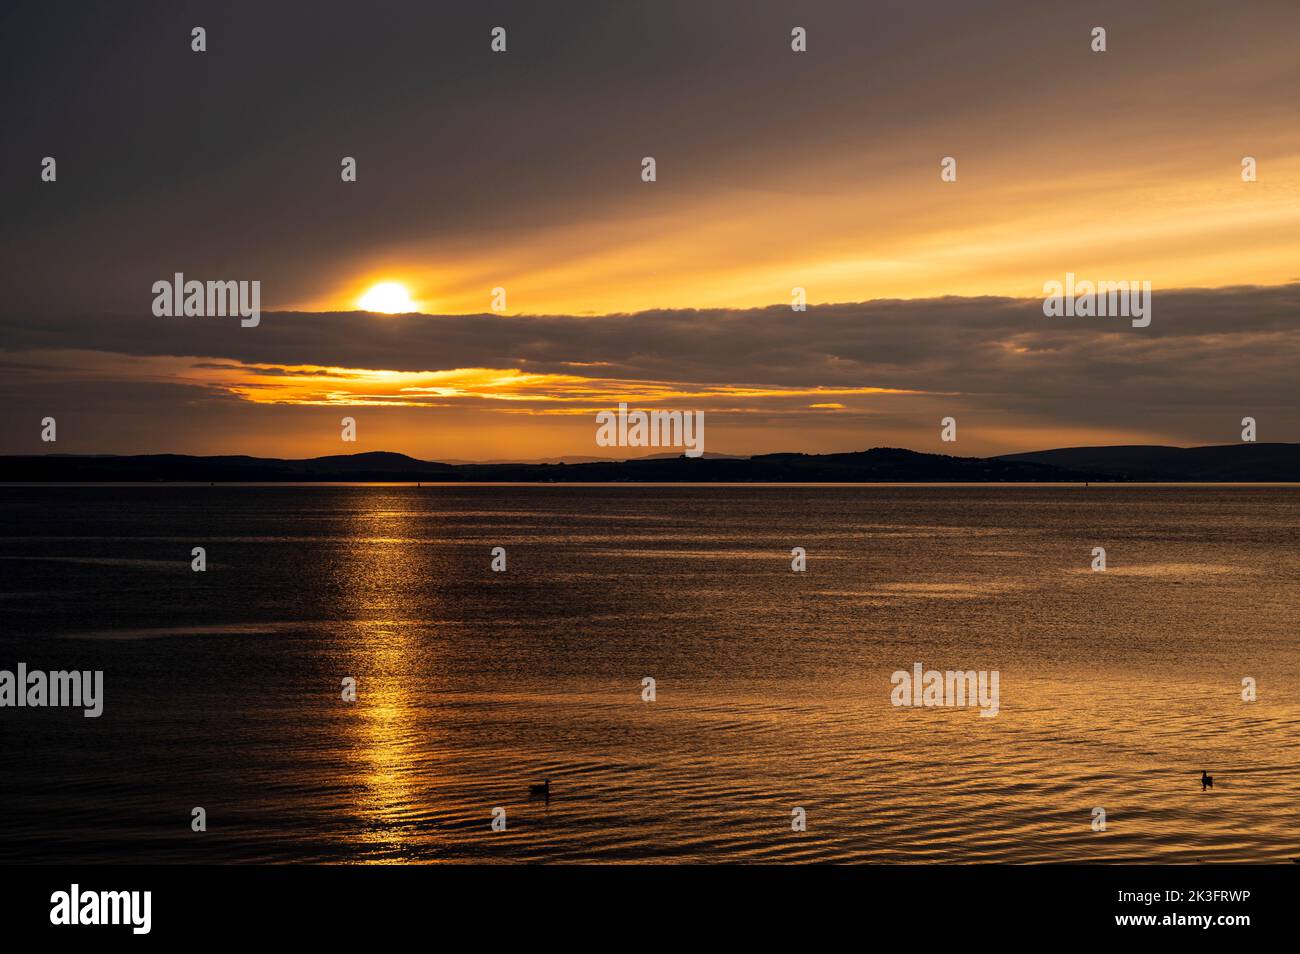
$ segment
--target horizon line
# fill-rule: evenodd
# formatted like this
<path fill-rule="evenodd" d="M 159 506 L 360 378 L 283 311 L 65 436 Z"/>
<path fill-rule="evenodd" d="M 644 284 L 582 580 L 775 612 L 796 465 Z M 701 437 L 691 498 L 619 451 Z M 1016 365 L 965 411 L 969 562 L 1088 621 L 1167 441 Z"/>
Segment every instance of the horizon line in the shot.
<path fill-rule="evenodd" d="M 9 453 L 0 455 L 0 459 L 12 458 L 149 457 L 180 457 L 203 458 L 240 457 L 263 460 L 308 461 L 339 457 L 359 457 L 369 455 L 387 455 L 403 457 L 420 463 L 445 464 L 449 466 L 483 465 L 540 465 L 565 463 L 566 458 L 582 458 L 574 463 L 615 463 L 686 458 L 686 453 L 675 453 L 671 450 L 634 457 L 607 457 L 578 453 L 563 453 L 528 459 L 493 458 L 474 460 L 453 457 L 443 460 L 416 457 L 402 451 L 378 449 L 318 455 L 311 457 L 265 457 L 248 453 L 195 453 L 162 451 L 139 453 L 83 452 Z M 1088 444 L 1051 447 L 991 455 L 965 455 L 922 450 L 892 445 L 878 445 L 857 449 L 817 453 L 793 450 L 746 453 L 707 451 L 698 460 L 721 459 L 744 460 L 777 456 L 823 457 L 868 453 L 875 451 L 901 451 L 926 456 L 989 460 L 1076 450 L 1154 449 L 1169 450 L 1198 450 L 1237 447 L 1298 447 L 1300 442 L 1272 441 L 1239 441 L 1230 443 L 1185 445 L 1167 444 Z"/>

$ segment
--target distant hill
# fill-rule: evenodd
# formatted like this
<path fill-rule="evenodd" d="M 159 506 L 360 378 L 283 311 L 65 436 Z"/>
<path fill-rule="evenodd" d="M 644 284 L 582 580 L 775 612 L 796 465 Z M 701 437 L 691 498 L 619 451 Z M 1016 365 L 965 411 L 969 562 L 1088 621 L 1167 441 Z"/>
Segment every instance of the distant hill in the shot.
<path fill-rule="evenodd" d="M 1131 445 L 1063 448 L 1022 454 L 1004 455 L 996 459 L 1012 462 L 1045 464 L 1049 466 L 1100 473 L 1117 480 L 1188 482 L 1300 482 L 1300 443 L 1244 443 L 1186 448 L 1153 445 Z"/>
<path fill-rule="evenodd" d="M 78 481 L 98 482 L 107 481 L 362 481 L 457 480 L 456 469 L 446 464 L 420 461 L 402 454 L 386 452 L 372 452 L 297 460 L 288 460 L 242 456 L 194 456 L 182 455 L 94 456 L 57 455 L 20 457 L 0 457 L 0 480 L 47 482 Z"/>
<path fill-rule="evenodd" d="M 680 452 L 651 454 L 641 458 L 628 458 L 605 456 L 575 455 L 566 455 L 554 457 L 522 459 L 512 459 L 502 458 L 478 461 L 450 458 L 442 462 L 451 465 L 486 464 L 570 464 L 596 462 L 618 462 L 629 459 L 653 459 L 674 458 L 680 456 Z M 742 455 L 735 455 L 706 452 L 701 456 L 712 459 L 748 459 Z"/>
<path fill-rule="evenodd" d="M 758 455 L 750 458 L 661 456 L 621 461 L 594 461 L 574 464 L 510 463 L 452 464 L 422 461 L 397 453 L 375 452 L 297 460 L 228 456 L 199 457 L 180 455 L 105 456 L 50 455 L 0 457 L 0 480 L 13 482 L 216 481 L 286 482 L 347 481 L 674 482 L 1023 482 L 1105 480 L 1102 473 L 1031 461 L 953 457 L 893 448 L 877 448 L 859 452 L 819 455 L 792 453 Z"/>
<path fill-rule="evenodd" d="M 1300 482 L 1300 444 L 1241 444 L 1192 448 L 1153 446 L 1078 447 L 985 458 L 956 457 L 889 448 L 821 455 L 794 453 L 763 454 L 748 458 L 706 455 L 697 459 L 665 455 L 626 460 L 590 460 L 578 463 L 452 463 L 423 461 L 399 453 L 373 452 L 295 460 L 233 456 L 143 455 L 131 456 L 61 454 L 0 457 L 0 482 L 138 482 L 161 481 L 204 482 L 305 482 L 322 481 L 427 482 L 477 481 L 542 482 L 1069 482 L 1096 481 L 1243 482 Z"/>

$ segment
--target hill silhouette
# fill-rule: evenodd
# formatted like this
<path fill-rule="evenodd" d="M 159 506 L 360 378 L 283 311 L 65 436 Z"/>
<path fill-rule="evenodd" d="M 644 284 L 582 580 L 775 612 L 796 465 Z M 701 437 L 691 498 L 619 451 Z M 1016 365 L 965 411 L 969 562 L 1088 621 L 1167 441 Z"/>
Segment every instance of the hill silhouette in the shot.
<path fill-rule="evenodd" d="M 652 457 L 572 463 L 448 463 L 420 460 L 395 452 L 370 452 L 295 460 L 241 456 L 135 455 L 44 455 L 0 457 L 0 481 L 17 482 L 320 482 L 343 481 L 404 482 L 909 482 L 1081 482 L 1085 481 L 1256 482 L 1300 482 L 1300 444 L 1242 444 L 1195 448 L 1151 446 L 1082 447 L 982 458 L 929 454 L 898 448 L 875 448 L 858 452 L 826 454 L 776 453 L 747 457 Z"/>
<path fill-rule="evenodd" d="M 1014 462 L 1043 464 L 1062 468 L 1100 473 L 1117 480 L 1189 482 L 1300 482 L 1300 444 L 1282 443 L 1244 443 L 1187 448 L 1156 445 L 1129 445 L 1065 448 L 1021 454 L 1004 455 L 996 459 Z"/>

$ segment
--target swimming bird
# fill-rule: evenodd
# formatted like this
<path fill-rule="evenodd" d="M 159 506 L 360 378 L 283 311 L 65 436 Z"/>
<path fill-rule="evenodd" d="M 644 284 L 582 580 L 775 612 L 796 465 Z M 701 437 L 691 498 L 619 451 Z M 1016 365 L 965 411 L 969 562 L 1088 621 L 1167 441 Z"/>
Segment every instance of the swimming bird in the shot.
<path fill-rule="evenodd" d="M 1204 791 L 1208 788 L 1213 788 L 1213 777 L 1208 775 L 1205 770 L 1202 770 L 1202 779 L 1201 777 L 1202 790 Z"/>
<path fill-rule="evenodd" d="M 548 778 L 543 784 L 533 784 L 529 786 L 529 794 L 532 796 L 542 796 L 549 799 L 550 789 L 550 782 Z"/>

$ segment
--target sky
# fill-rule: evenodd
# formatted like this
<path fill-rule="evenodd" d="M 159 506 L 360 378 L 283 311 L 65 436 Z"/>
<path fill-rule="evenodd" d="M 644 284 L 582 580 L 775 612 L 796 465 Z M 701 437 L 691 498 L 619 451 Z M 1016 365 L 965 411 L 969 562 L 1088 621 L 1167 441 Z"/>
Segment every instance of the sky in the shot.
<path fill-rule="evenodd" d="M 1102 443 L 1214 444 L 1239 440 L 1242 416 L 1256 417 L 1260 440 L 1300 441 L 1296 378 L 1300 305 L 1300 6 L 1293 2 L 847 2 L 467 3 L 317 2 L 308 16 L 290 4 L 150 2 L 65 9 L 22 0 L 0 9 L 0 71 L 7 94 L 0 155 L 0 453 L 242 453 L 290 457 L 387 449 L 433 460 L 619 455 L 595 444 L 595 413 L 616 406 L 705 411 L 708 452 L 843 451 L 883 445 L 974 455 Z M 1044 282 L 1080 279 L 1152 283 L 1152 324 L 1043 315 Z M 154 315 L 152 284 L 180 272 L 190 279 L 260 281 L 262 320 Z M 384 316 L 358 310 L 365 291 L 386 280 L 403 284 L 417 313 Z M 357 442 L 340 442 L 342 416 L 357 420 Z M 940 419 L 957 420 L 957 442 L 940 442 Z M 43 417 L 58 420 L 56 443 L 41 441 Z M 356 182 L 341 181 L 342 157 L 356 158 Z M 41 181 L 43 157 L 57 159 L 57 181 Z M 205 27 L 207 51 L 191 50 L 192 27 Z M 793 27 L 807 30 L 807 52 L 791 50 Z M 506 29 L 506 52 L 490 49 L 494 26 Z M 793 288 L 806 289 L 807 311 L 791 309 Z M 1106 28 L 1106 52 L 1092 51 L 1095 26 Z M 956 159 L 956 181 L 940 178 L 943 158 Z M 1242 181 L 1244 156 L 1256 159 L 1256 181 Z M 656 181 L 642 181 L 645 156 L 655 157 Z"/>

